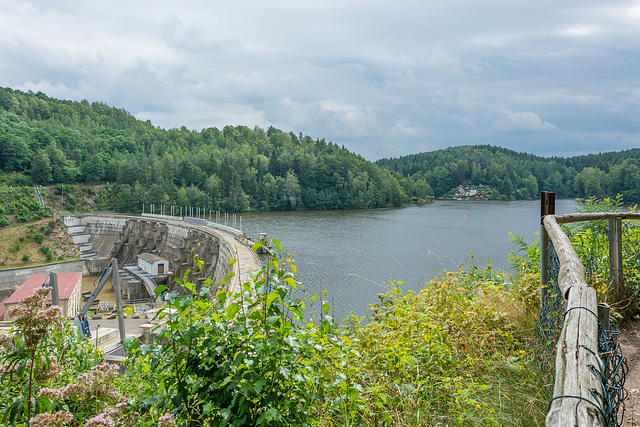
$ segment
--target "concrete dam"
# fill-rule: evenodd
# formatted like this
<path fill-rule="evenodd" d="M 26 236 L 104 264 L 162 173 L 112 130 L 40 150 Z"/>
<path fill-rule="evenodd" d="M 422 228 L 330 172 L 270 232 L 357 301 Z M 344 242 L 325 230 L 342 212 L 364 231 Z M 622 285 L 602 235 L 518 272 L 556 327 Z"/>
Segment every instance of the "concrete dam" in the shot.
<path fill-rule="evenodd" d="M 250 247 L 250 242 L 245 241 L 237 230 L 201 219 L 195 218 L 144 214 L 138 217 L 130 216 L 85 214 L 64 217 L 64 222 L 70 236 L 79 247 L 84 263 L 86 274 L 100 274 L 112 258 L 116 258 L 120 267 L 138 263 L 137 256 L 143 253 L 150 253 L 169 261 L 170 275 L 181 280 L 189 270 L 188 280 L 200 286 L 207 279 L 212 279 L 214 284 L 218 283 L 233 271 L 236 275 L 230 286 L 236 285 L 249 279 L 250 273 L 262 267 L 258 258 Z M 234 258 L 238 260 L 231 268 L 230 261 Z M 197 267 L 196 259 L 202 262 L 201 268 Z"/>
<path fill-rule="evenodd" d="M 37 273 L 83 271 L 83 275 L 100 275 L 114 257 L 121 268 L 138 263 L 138 254 L 152 254 L 169 261 L 169 271 L 164 272 L 164 276 L 156 277 L 159 283 L 165 282 L 170 289 L 172 284 L 167 281 L 172 278 L 182 279 L 188 270 L 187 279 L 200 287 L 206 279 L 212 279 L 214 286 L 232 272 L 236 274 L 228 284 L 230 290 L 238 290 L 238 284 L 249 280 L 250 274 L 261 267 L 261 263 L 248 242 L 241 236 L 239 231 L 223 225 L 196 218 L 144 214 L 140 216 L 125 216 L 113 214 L 81 214 L 63 217 L 68 233 L 80 250 L 82 260 L 0 272 L 0 289 L 8 289 L 22 283 L 32 275 Z M 145 290 L 139 277 L 123 277 L 130 285 L 126 294 L 129 299 L 149 299 L 149 289 Z M 238 261 L 231 267 L 230 262 L 234 257 Z M 198 270 L 197 260 L 204 262 Z M 121 274 L 128 275 L 127 269 L 122 269 Z"/>

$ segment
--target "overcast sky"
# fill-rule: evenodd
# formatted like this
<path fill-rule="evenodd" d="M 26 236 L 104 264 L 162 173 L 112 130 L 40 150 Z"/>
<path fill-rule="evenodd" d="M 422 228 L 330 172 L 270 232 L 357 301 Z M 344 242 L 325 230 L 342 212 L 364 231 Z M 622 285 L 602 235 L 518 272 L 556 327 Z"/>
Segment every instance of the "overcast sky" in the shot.
<path fill-rule="evenodd" d="M 640 146 L 640 1 L 591 0 L 383 0 L 192 0 L 173 1 L 155 0 L 48 0 L 36 1 L 0 0 L 0 86 L 36 91 L 61 99 L 100 101 L 123 109 L 162 128 L 185 126 L 194 130 L 229 125 L 273 127 L 339 143 L 370 160 L 469 144 L 489 144 L 546 156 L 565 156 L 604 151 L 616 151 Z"/>

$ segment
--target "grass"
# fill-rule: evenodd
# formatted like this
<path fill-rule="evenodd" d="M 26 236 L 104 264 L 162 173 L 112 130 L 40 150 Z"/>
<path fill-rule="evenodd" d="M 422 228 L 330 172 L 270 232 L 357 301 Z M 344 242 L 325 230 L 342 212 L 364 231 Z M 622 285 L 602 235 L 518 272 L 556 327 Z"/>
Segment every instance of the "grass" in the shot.
<path fill-rule="evenodd" d="M 551 393 L 549 381 L 540 371 L 535 354 L 534 332 L 537 321 L 537 306 L 527 304 L 510 276 L 498 277 L 492 274 L 460 271 L 432 280 L 419 292 L 403 293 L 396 289 L 382 296 L 380 304 L 373 306 L 366 325 L 353 318 L 350 327 L 354 358 L 347 363 L 348 378 L 362 382 L 363 391 L 358 402 L 352 402 L 354 413 L 364 414 L 362 425 L 427 426 L 488 425 L 532 426 L 542 425 Z M 335 420 L 328 420 L 327 425 L 336 425 Z"/>
<path fill-rule="evenodd" d="M 79 259 L 78 249 L 66 232 L 65 228 L 61 221 L 47 219 L 27 224 L 14 226 L 0 230 L 0 270 L 15 268 L 28 267 Z M 49 248 L 48 251 L 41 248 Z"/>

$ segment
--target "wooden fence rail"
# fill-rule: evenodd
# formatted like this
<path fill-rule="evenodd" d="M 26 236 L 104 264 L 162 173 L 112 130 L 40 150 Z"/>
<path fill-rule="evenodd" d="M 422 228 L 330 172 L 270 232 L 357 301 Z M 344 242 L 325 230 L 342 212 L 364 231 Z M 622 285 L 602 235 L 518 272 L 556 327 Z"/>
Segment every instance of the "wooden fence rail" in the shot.
<path fill-rule="evenodd" d="M 584 267 L 570 241 L 559 225 L 561 224 L 584 221 L 607 220 L 609 225 L 609 257 L 611 278 L 614 294 L 620 293 L 622 285 L 622 260 L 621 223 L 623 219 L 640 220 L 640 213 L 581 213 L 554 215 L 554 193 L 546 194 L 541 195 L 542 202 L 541 257 L 541 304 L 546 304 L 549 280 L 547 270 L 546 249 L 548 240 L 552 242 L 559 261 L 558 286 L 566 301 L 566 306 L 563 326 L 556 348 L 556 357 L 554 395 L 546 419 L 546 426 L 562 427 L 569 426 L 606 426 L 601 409 L 602 403 L 595 398 L 603 395 L 602 383 L 591 369 L 602 367 L 602 362 L 598 354 L 598 327 L 599 313 L 601 323 L 608 324 L 608 315 L 602 316 L 602 312 L 608 312 L 608 307 L 598 306 L 596 291 L 586 284 Z"/>
<path fill-rule="evenodd" d="M 558 285 L 567 302 L 563 327 L 557 346 L 556 361 L 556 375 L 553 400 L 546 418 L 546 426 L 604 426 L 604 420 L 593 395 L 593 391 L 602 395 L 602 387 L 596 376 L 590 371 L 589 366 L 602 366 L 598 353 L 598 327 L 596 290 L 586 285 L 584 269 L 569 239 L 561 229 L 554 216 L 544 216 L 544 228 L 553 244 L 560 263 Z"/>

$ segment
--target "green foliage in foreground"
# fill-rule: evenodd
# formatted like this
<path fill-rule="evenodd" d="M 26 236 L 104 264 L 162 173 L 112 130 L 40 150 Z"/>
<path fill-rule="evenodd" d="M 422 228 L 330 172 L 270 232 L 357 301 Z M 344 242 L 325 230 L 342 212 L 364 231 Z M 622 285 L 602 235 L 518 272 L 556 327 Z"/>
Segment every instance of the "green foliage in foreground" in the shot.
<path fill-rule="evenodd" d="M 542 425 L 549 391 L 535 363 L 532 343 L 534 315 L 538 309 L 527 303 L 528 290 L 515 278 L 473 268 L 447 274 L 426 284 L 420 292 L 401 293 L 398 282 L 371 308 L 368 319 L 351 318 L 341 328 L 328 316 L 329 306 L 317 296 L 304 297 L 302 285 L 295 280 L 296 267 L 291 260 L 282 257 L 279 249 L 271 257 L 268 264 L 236 289 L 228 285 L 232 275 L 216 286 L 208 280 L 201 289 L 186 280 L 181 282 L 188 297 L 179 297 L 177 293 L 166 293 L 167 304 L 161 313 L 166 323 L 152 346 L 127 341 L 130 354 L 125 372 L 116 376 L 113 369 L 103 365 L 91 369 L 76 362 L 87 350 L 82 343 L 70 339 L 67 329 L 56 341 L 46 338 L 35 353 L 21 355 L 22 366 L 37 366 L 31 362 L 58 356 L 57 363 L 66 367 L 64 375 L 51 378 L 32 376 L 28 388 L 30 395 L 46 404 L 31 405 L 31 425 L 106 426 L 230 426 L 253 425 L 276 426 L 407 426 L 502 425 L 519 426 Z M 29 423 L 28 412 L 10 409 L 28 400 L 25 386 L 15 387 L 16 365 L 4 366 L 0 389 L 4 413 L 20 426 Z M 0 365 L 16 358 L 14 346 L 9 339 L 5 353 L 0 353 Z M 318 317 L 306 318 L 304 310 L 319 303 Z M 28 334 L 16 324 L 14 343 L 19 343 Z"/>
<path fill-rule="evenodd" d="M 629 319 L 640 311 L 640 301 L 636 298 L 640 289 L 640 254 L 637 250 L 640 246 L 640 221 L 634 220 L 622 220 L 622 236 L 623 286 L 618 292 L 612 285 L 612 279 L 609 274 L 608 222 L 604 220 L 578 223 L 565 227 L 585 268 L 586 279 L 587 283 L 598 291 L 598 301 L 608 303 L 620 319 Z M 607 198 L 601 199 L 591 198 L 575 208 L 577 212 L 638 212 L 636 205 L 626 209 L 621 194 L 614 198 Z"/>

